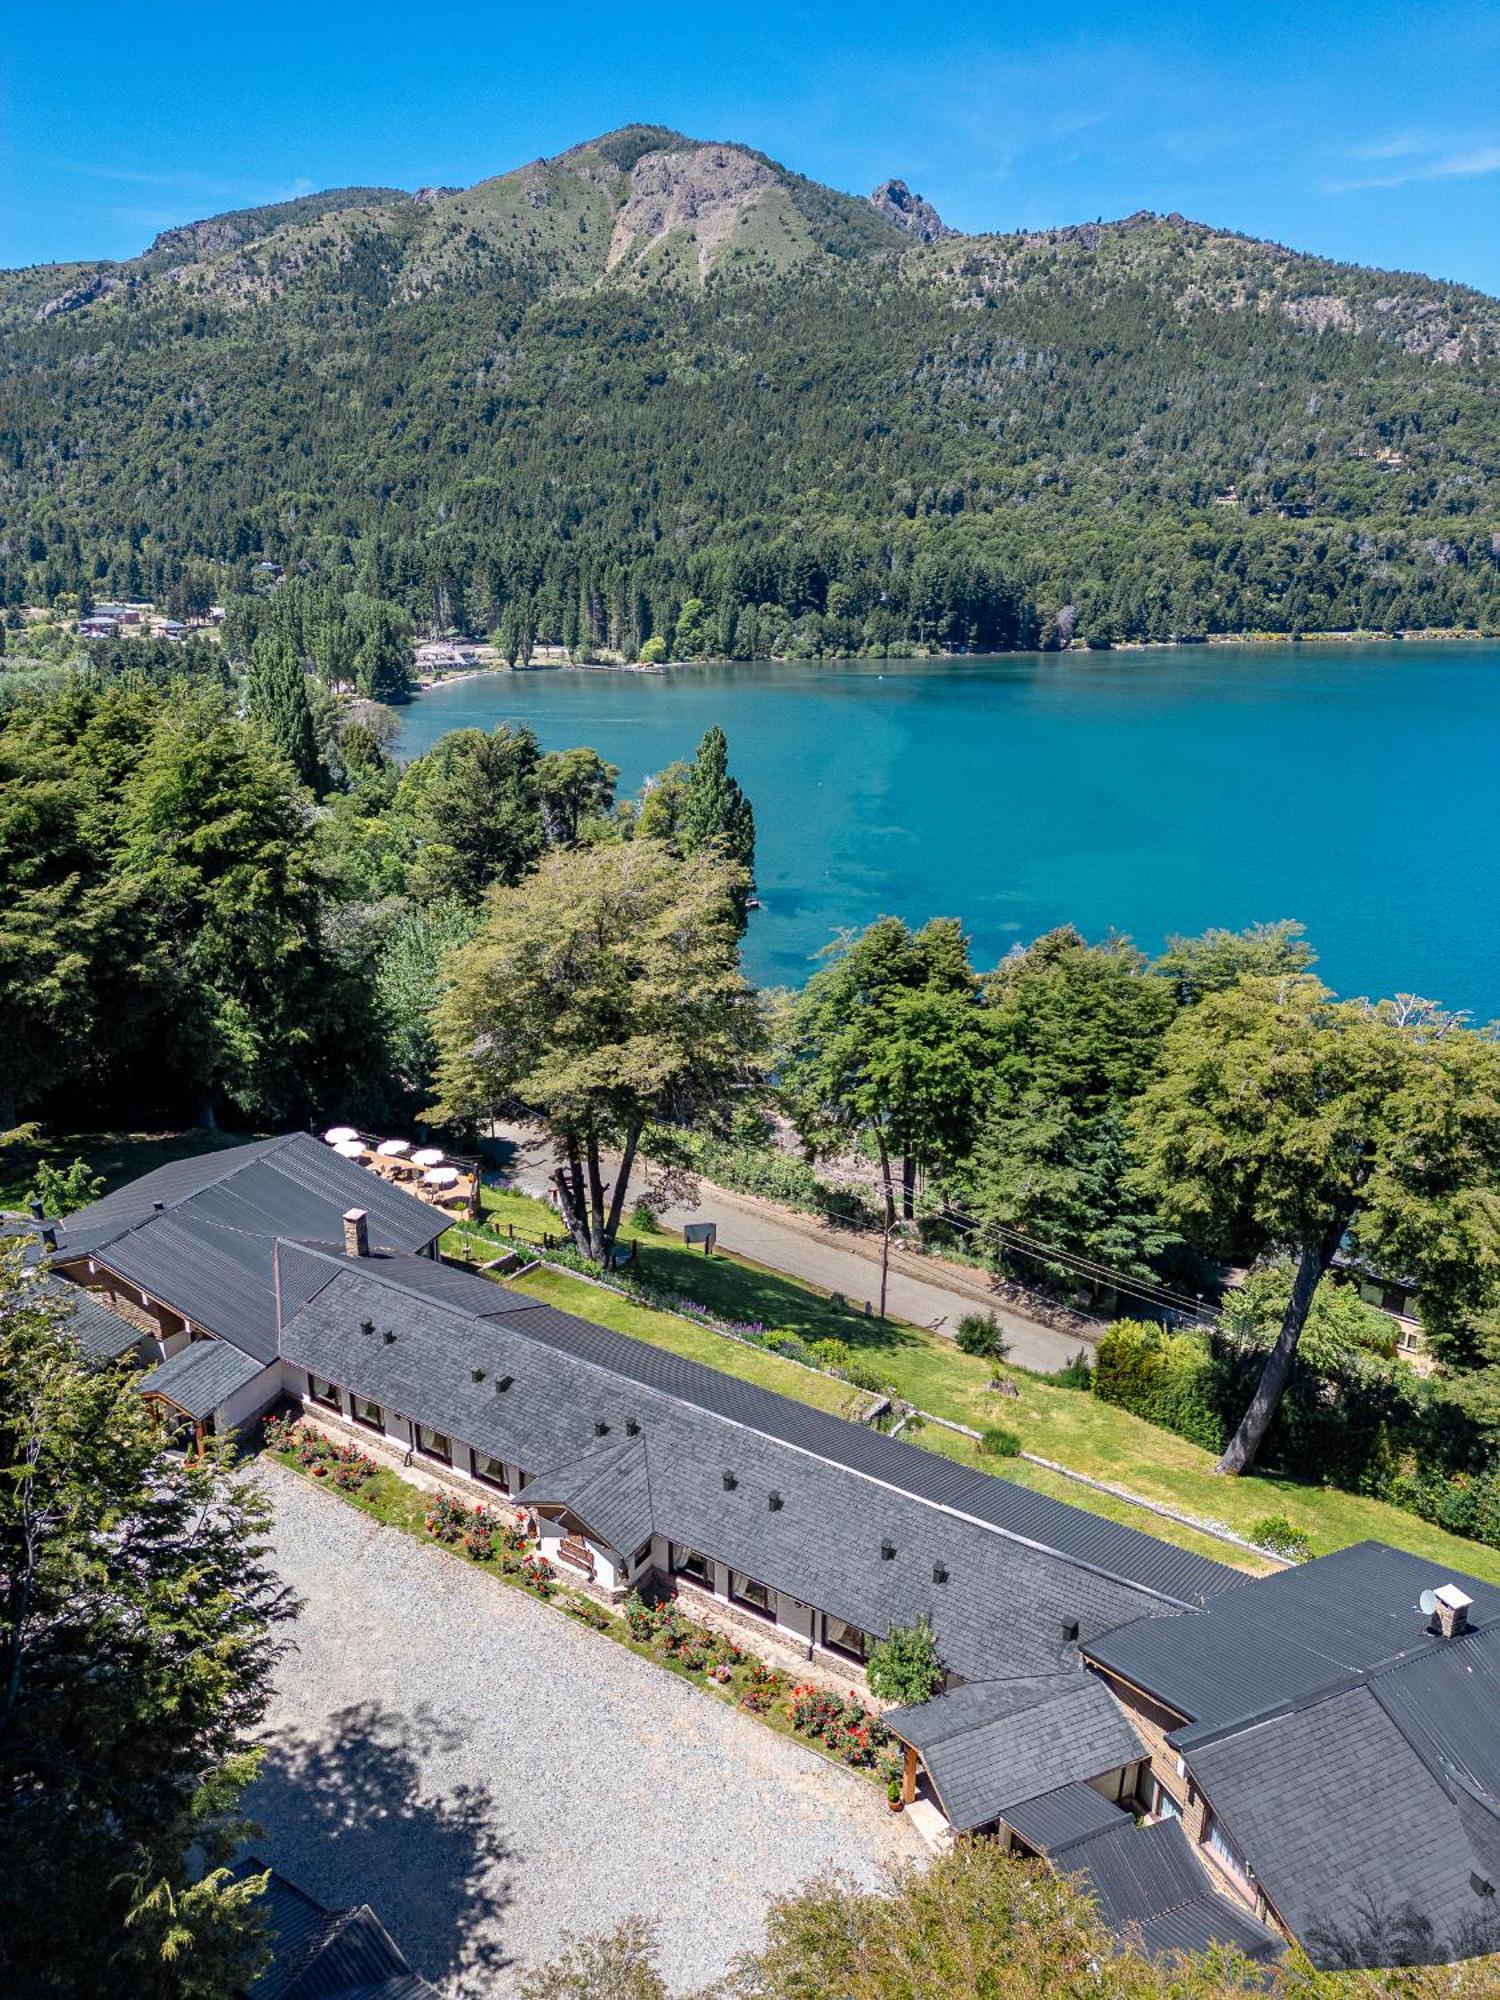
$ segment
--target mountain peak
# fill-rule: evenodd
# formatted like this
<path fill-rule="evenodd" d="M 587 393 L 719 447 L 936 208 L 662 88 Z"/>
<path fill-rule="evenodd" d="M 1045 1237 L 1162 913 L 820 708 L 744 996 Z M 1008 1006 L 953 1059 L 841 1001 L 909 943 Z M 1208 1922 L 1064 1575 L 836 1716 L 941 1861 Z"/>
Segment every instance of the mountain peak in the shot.
<path fill-rule="evenodd" d="M 869 202 L 877 212 L 904 232 L 924 243 L 931 243 L 952 237 L 960 233 L 944 223 L 935 207 L 923 197 L 912 192 L 902 179 L 894 178 L 885 181 L 870 194 Z"/>

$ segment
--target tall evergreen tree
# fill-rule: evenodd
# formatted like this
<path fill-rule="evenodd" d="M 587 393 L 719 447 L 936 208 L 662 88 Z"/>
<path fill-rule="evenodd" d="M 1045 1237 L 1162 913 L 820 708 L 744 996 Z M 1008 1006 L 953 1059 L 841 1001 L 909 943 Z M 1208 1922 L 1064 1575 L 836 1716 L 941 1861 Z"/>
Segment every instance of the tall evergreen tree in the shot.
<path fill-rule="evenodd" d="M 712 845 L 742 873 L 744 886 L 738 893 L 736 905 L 742 927 L 749 896 L 753 893 L 756 838 L 754 814 L 749 800 L 728 770 L 728 743 L 723 728 L 713 724 L 705 734 L 687 774 L 678 831 L 681 850 L 689 854 Z"/>
<path fill-rule="evenodd" d="M 317 744 L 317 736 L 305 674 L 291 644 L 281 635 L 267 633 L 254 642 L 246 685 L 247 713 L 269 741 L 284 756 L 303 784 L 318 789 L 323 775 Z"/>
<path fill-rule="evenodd" d="M 68 1309 L 22 1265 L 19 1243 L 0 1241 L 0 1653 L 0 1988 L 10 2000 L 91 2000 L 108 1993 L 146 2000 L 214 2000 L 249 1987 L 261 1961 L 260 1877 L 237 1882 L 223 1871 L 245 1833 L 239 1802 L 258 1760 L 254 1741 L 269 1700 L 275 1624 L 292 1606 L 265 1559 L 268 1503 L 219 1442 L 198 1458 L 174 1453 L 126 1370 L 85 1363 L 68 1324 Z"/>

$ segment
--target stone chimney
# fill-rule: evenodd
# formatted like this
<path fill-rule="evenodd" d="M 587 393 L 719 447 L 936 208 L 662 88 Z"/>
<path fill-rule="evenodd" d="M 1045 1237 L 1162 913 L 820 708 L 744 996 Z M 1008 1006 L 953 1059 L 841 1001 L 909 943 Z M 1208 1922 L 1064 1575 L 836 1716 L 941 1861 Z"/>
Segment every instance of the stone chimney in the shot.
<path fill-rule="evenodd" d="M 369 1256 L 368 1224 L 367 1211 L 357 1208 L 352 1208 L 343 1215 L 344 1243 L 346 1256 L 363 1258 Z"/>
<path fill-rule="evenodd" d="M 1468 1614 L 1473 1600 L 1455 1584 L 1447 1583 L 1435 1589 L 1436 1609 L 1435 1616 L 1438 1630 L 1445 1639 L 1457 1638 L 1468 1630 Z"/>

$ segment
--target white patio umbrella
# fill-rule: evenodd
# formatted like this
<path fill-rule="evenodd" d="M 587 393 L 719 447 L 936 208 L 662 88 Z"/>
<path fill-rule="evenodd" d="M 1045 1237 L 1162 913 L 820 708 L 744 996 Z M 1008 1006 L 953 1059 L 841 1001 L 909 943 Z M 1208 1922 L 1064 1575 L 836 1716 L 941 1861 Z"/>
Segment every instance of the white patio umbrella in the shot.
<path fill-rule="evenodd" d="M 388 1139 L 380 1143 L 376 1149 L 378 1156 L 399 1161 L 411 1151 L 411 1142 L 398 1139 Z"/>
<path fill-rule="evenodd" d="M 451 1167 L 441 1166 L 428 1169 L 423 1176 L 424 1184 L 440 1188 L 455 1186 L 460 1178 L 458 1171 Z"/>
<path fill-rule="evenodd" d="M 411 1156 L 413 1164 L 425 1168 L 435 1167 L 443 1164 L 444 1154 L 440 1148 L 426 1147 L 417 1150 Z"/>
<path fill-rule="evenodd" d="M 354 1160 L 363 1158 L 366 1149 L 356 1136 L 338 1142 L 332 1147 L 336 1154 L 346 1159 Z"/>
<path fill-rule="evenodd" d="M 341 1145 L 359 1138 L 358 1130 L 344 1125 L 331 1128 L 323 1135 L 326 1144 L 336 1148 Z"/>

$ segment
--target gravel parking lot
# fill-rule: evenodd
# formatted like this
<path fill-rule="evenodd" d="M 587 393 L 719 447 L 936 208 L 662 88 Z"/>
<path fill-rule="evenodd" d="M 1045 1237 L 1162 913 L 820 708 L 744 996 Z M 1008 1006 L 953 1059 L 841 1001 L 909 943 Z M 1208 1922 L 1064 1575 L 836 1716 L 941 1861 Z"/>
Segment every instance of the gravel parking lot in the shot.
<path fill-rule="evenodd" d="M 892 1862 L 920 1857 L 920 1841 L 875 1789 L 544 1605 L 499 1585 L 410 1536 L 372 1522 L 284 1468 L 261 1461 L 274 1502 L 277 1567 L 303 1600 L 268 1724 L 269 1758 L 248 1805 L 266 1832 L 258 1851 L 329 1905 L 370 1902 L 420 1971 L 448 1994 L 475 1997 L 514 1993 L 520 1970 L 553 1956 L 565 1932 L 591 1932 L 638 1913 L 658 1924 L 663 1972 L 679 1987 L 709 1979 L 759 1938 L 766 1899 L 834 1866 L 868 1885 Z"/>

